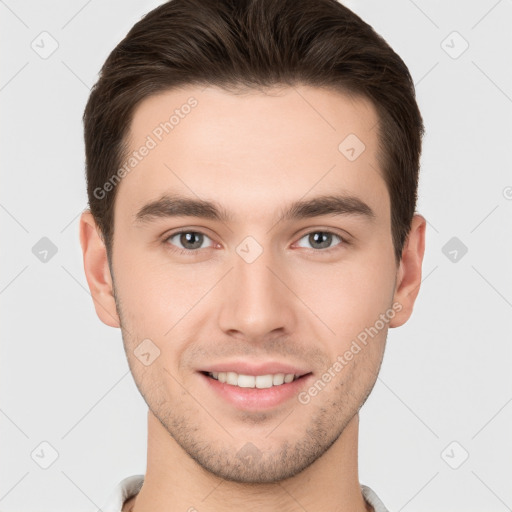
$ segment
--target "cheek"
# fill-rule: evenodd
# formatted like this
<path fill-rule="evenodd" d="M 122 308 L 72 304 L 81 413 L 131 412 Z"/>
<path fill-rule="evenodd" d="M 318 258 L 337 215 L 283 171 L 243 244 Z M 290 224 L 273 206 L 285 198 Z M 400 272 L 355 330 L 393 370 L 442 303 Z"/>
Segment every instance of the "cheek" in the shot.
<path fill-rule="evenodd" d="M 331 265 L 311 265 L 296 274 L 301 279 L 294 279 L 296 292 L 310 308 L 330 329 L 334 337 L 341 342 L 350 340 L 367 327 L 374 325 L 380 314 L 386 313 L 391 304 L 394 286 L 394 266 L 383 262 L 379 264 L 375 262 L 370 263 L 361 259 L 357 262 L 342 262 Z"/>
<path fill-rule="evenodd" d="M 128 271 L 123 271 L 119 268 L 116 283 L 121 302 L 123 313 L 130 326 L 137 329 L 138 333 L 150 337 L 151 334 L 161 336 L 163 327 L 159 325 L 165 317 L 168 303 L 172 300 L 173 289 L 165 275 L 159 278 L 147 268 Z"/>
<path fill-rule="evenodd" d="M 131 312 L 154 317 L 162 313 L 167 313 L 172 309 L 180 307 L 193 288 L 197 285 L 196 281 L 185 281 L 187 272 L 177 265 L 173 265 L 165 259 L 164 252 L 159 249 L 153 252 L 134 249 L 119 255 L 114 265 L 116 276 L 116 284 L 122 298 L 124 307 Z M 121 239 L 118 246 L 123 247 Z M 129 243 L 124 246 L 129 247 Z"/>
<path fill-rule="evenodd" d="M 205 265 L 177 265 L 166 260 L 161 254 L 153 256 L 141 252 L 133 251 L 129 254 L 120 255 L 114 263 L 115 273 L 116 293 L 120 299 L 122 311 L 127 328 L 136 332 L 138 337 L 146 337 L 164 340 L 168 338 L 167 333 L 183 320 L 188 319 L 196 304 L 205 296 L 215 283 L 217 279 L 212 268 Z"/>

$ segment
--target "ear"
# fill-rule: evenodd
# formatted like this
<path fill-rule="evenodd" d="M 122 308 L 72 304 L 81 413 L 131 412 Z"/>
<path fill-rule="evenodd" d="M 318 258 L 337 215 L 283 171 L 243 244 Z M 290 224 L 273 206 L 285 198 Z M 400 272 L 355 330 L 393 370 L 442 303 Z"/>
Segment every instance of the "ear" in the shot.
<path fill-rule="evenodd" d="M 420 288 L 422 273 L 422 267 L 425 245 L 425 238 L 426 222 L 425 218 L 418 214 L 414 214 L 411 224 L 411 228 L 402 252 L 402 256 L 397 274 L 397 280 L 393 303 L 399 303 L 402 307 L 389 323 L 390 327 L 397 327 L 402 325 L 408 320 L 412 313 L 413 307 Z"/>
<path fill-rule="evenodd" d="M 90 210 L 86 210 L 81 214 L 79 232 L 82 251 L 85 274 L 94 304 L 96 312 L 101 321 L 107 325 L 113 327 L 120 327 L 120 323 L 116 307 L 113 291 L 113 283 L 108 262 L 106 248 L 95 221 Z"/>

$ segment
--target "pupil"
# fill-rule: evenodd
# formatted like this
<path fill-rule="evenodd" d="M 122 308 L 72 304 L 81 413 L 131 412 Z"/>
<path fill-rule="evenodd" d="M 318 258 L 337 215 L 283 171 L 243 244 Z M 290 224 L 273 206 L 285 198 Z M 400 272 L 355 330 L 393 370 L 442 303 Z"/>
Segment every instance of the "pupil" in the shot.
<path fill-rule="evenodd" d="M 316 247 L 319 248 L 325 248 L 330 246 L 332 239 L 332 234 L 323 232 L 317 232 L 310 235 L 310 242 L 313 247 L 317 244 Z"/>
<path fill-rule="evenodd" d="M 192 249 L 200 248 L 202 244 L 202 234 L 193 232 L 189 232 L 187 233 L 182 233 L 180 237 L 180 242 L 185 248 Z"/>

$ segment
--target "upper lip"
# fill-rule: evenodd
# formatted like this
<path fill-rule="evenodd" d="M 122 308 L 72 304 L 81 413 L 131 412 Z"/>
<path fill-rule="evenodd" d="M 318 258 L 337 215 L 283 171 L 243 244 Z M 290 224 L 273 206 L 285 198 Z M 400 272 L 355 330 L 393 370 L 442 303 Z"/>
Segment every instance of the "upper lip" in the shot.
<path fill-rule="evenodd" d="M 253 361 L 233 361 L 231 362 L 223 362 L 209 365 L 199 370 L 205 372 L 227 372 L 231 371 L 240 374 L 257 376 L 256 375 L 276 374 L 280 373 L 287 374 L 293 374 L 297 376 L 301 376 L 310 373 L 310 370 L 287 363 L 284 362 L 272 361 L 257 363 Z"/>

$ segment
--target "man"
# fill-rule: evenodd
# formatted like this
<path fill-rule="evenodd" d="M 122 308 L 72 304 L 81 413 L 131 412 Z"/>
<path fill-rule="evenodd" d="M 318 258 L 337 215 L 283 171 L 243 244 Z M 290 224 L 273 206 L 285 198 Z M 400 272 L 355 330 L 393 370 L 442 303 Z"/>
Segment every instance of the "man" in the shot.
<path fill-rule="evenodd" d="M 140 512 L 299 511 L 387 511 L 375 492 L 358 481 L 358 413 L 373 388 L 383 359 L 388 328 L 403 325 L 410 317 L 420 284 L 426 220 L 415 212 L 423 125 L 408 68 L 374 30 L 336 0 L 172 0 L 147 14 L 108 57 L 84 113 L 89 206 L 79 224 L 86 276 L 99 318 L 109 326 L 120 327 L 130 369 L 148 408 L 148 452 L 146 473 L 122 480 L 102 510 Z"/>

